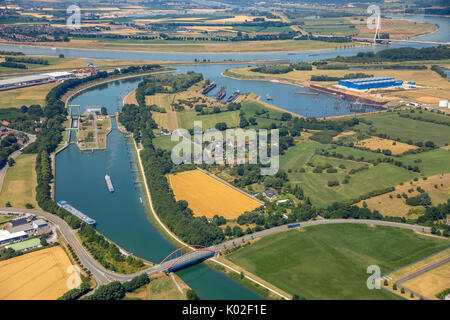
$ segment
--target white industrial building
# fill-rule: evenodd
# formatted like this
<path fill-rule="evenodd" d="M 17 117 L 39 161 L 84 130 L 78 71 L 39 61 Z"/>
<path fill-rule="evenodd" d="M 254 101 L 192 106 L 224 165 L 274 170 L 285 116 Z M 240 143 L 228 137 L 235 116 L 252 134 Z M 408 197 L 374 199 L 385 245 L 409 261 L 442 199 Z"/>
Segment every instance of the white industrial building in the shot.
<path fill-rule="evenodd" d="M 6 244 L 12 242 L 24 239 L 28 237 L 27 233 L 23 231 L 21 231 L 13 233 L 9 233 L 8 231 L 4 230 L 0 230 L 0 245 Z"/>
<path fill-rule="evenodd" d="M 49 82 L 54 81 L 50 76 L 42 74 L 38 75 L 32 75 L 12 78 L 8 79 L 0 80 L 0 89 L 10 89 L 23 87 L 32 85 L 48 83 Z"/>
<path fill-rule="evenodd" d="M 49 73 L 23 76 L 0 80 L 0 90 L 5 90 L 18 88 L 30 86 L 35 85 L 43 84 L 73 77 L 73 74 L 68 72 L 51 72 Z"/>

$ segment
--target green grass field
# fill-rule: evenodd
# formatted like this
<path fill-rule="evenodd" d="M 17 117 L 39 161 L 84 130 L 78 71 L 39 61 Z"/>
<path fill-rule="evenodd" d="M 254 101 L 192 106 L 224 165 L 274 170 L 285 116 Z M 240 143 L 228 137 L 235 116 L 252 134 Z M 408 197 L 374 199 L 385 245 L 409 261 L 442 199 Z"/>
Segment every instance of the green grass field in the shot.
<path fill-rule="evenodd" d="M 179 143 L 180 142 L 173 142 L 171 141 L 171 137 L 170 135 L 168 136 L 160 136 L 153 139 L 152 141 L 156 148 L 157 148 L 170 151 L 173 147 Z"/>
<path fill-rule="evenodd" d="M 5 206 L 6 202 L 10 202 L 13 207 L 24 208 L 27 203 L 31 204 L 36 208 L 38 208 L 35 188 L 37 184 L 35 168 L 36 154 L 21 154 L 16 160 L 16 162 L 13 167 L 8 167 L 0 194 L 0 206 Z"/>
<path fill-rule="evenodd" d="M 405 165 L 418 166 L 420 169 L 422 174 L 428 176 L 450 172 L 450 150 L 437 149 L 434 150 L 417 154 L 413 154 L 400 157 L 398 161 L 402 161 Z M 421 162 L 414 162 L 419 161 Z"/>
<path fill-rule="evenodd" d="M 352 156 L 356 159 L 361 158 L 363 158 L 363 161 L 375 160 L 375 162 L 378 158 L 382 159 L 386 157 L 385 155 L 368 151 L 360 150 L 348 147 L 342 146 L 336 146 L 336 148 L 326 147 L 323 148 L 327 150 L 331 153 L 336 152 L 336 153 L 344 155 L 345 157 Z"/>
<path fill-rule="evenodd" d="M 401 112 L 404 114 L 408 114 L 413 118 L 421 118 L 425 119 L 423 120 L 444 122 L 450 125 L 450 116 L 448 116 L 440 114 L 433 112 L 422 110 L 422 113 L 418 112 L 411 113 L 408 111 Z"/>
<path fill-rule="evenodd" d="M 186 129 L 192 129 L 194 125 L 194 121 L 202 121 L 203 130 L 215 128 L 215 124 L 221 122 L 225 122 L 229 128 L 236 127 L 239 125 L 239 111 L 231 111 L 223 112 L 215 114 L 203 115 L 197 115 L 197 111 L 184 111 L 182 112 L 177 112 L 179 127 Z"/>
<path fill-rule="evenodd" d="M 271 109 L 256 101 L 250 100 L 245 100 L 241 103 L 242 107 L 242 110 L 245 114 L 247 120 L 251 117 L 255 118 L 257 122 L 257 125 L 251 127 L 256 129 L 263 128 L 269 128 L 272 123 L 279 124 L 281 123 L 280 119 L 283 112 L 277 110 Z M 263 110 L 267 112 L 261 115 L 257 115 L 255 112 L 259 113 Z M 268 114 L 269 118 L 265 118 Z"/>
<path fill-rule="evenodd" d="M 314 205 L 321 207 L 327 206 L 333 203 L 356 198 L 371 191 L 382 189 L 391 186 L 397 185 L 402 182 L 408 181 L 419 175 L 405 169 L 386 163 L 382 163 L 376 166 L 370 166 L 370 168 L 356 173 L 351 176 L 347 184 L 342 184 L 342 182 L 351 169 L 358 169 L 368 163 L 344 160 L 321 156 L 314 153 L 317 148 L 329 148 L 331 145 L 324 145 L 313 141 L 309 141 L 297 145 L 288 149 L 286 153 L 280 157 L 280 168 L 287 172 L 291 184 L 299 184 Z M 372 153 L 349 148 L 342 147 L 338 149 L 340 153 L 346 153 L 369 158 L 367 154 Z M 328 164 L 337 169 L 337 173 L 326 173 L 325 170 L 321 173 L 313 173 L 315 166 Z M 340 186 L 328 187 L 328 181 L 336 181 L 340 182 Z M 308 162 L 312 163 L 314 167 L 309 167 Z M 300 172 L 300 168 L 304 168 L 305 172 Z M 342 164 L 346 168 L 339 168 Z"/>
<path fill-rule="evenodd" d="M 381 133 L 386 134 L 391 138 L 401 139 L 404 142 L 411 140 L 415 143 L 419 141 L 425 142 L 429 140 L 434 142 L 437 145 L 442 146 L 446 143 L 450 143 L 450 127 L 446 125 L 435 124 L 427 122 L 404 118 L 400 117 L 397 113 L 382 113 L 361 117 L 361 119 L 365 119 L 371 122 L 371 125 L 361 123 L 356 127 L 367 132 L 371 127 L 376 128 L 375 132 L 371 131 L 372 135 Z"/>
<path fill-rule="evenodd" d="M 419 235 L 411 231 L 388 227 L 344 224 L 312 226 L 300 231 L 294 230 L 265 237 L 251 245 L 241 249 L 227 256 L 231 261 L 283 290 L 292 294 L 297 294 L 309 299 L 399 299 L 399 297 L 385 290 L 369 290 L 366 285 L 367 278 L 371 275 L 366 273 L 367 267 L 371 265 L 379 265 L 382 275 L 448 246 L 448 241 Z"/>
<path fill-rule="evenodd" d="M 0 97 L 0 108 L 19 108 L 23 105 L 29 106 L 34 104 L 38 104 L 43 107 L 45 104 L 45 98 L 48 92 L 59 83 L 55 83 L 51 83 L 28 87 L 17 89 L 10 90 L 1 92 Z"/>

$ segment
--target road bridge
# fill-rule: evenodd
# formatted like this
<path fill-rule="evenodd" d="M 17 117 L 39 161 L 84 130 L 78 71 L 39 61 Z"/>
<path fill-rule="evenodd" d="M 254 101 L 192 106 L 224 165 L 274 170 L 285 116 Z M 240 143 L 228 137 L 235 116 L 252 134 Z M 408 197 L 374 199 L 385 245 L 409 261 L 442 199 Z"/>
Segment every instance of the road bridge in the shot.
<path fill-rule="evenodd" d="M 423 40 L 403 39 L 383 39 L 377 38 L 376 41 L 398 42 L 403 42 L 416 43 L 423 44 L 442 45 L 446 46 L 450 45 L 450 42 L 446 42 L 430 41 Z M 361 41 L 369 41 L 373 42 L 373 39 L 369 38 L 361 38 L 357 37 L 359 38 L 353 38 L 354 40 Z"/>
<path fill-rule="evenodd" d="M 184 264 L 192 265 L 191 261 L 196 261 L 200 262 L 213 257 L 218 252 L 236 245 L 272 234 L 289 230 L 292 224 L 284 225 L 268 229 L 223 242 L 223 243 L 207 247 L 189 245 L 176 250 L 160 263 L 149 268 L 132 274 L 121 274 L 110 271 L 103 267 L 98 261 L 94 259 L 82 244 L 80 240 L 76 235 L 76 231 L 71 229 L 64 220 L 53 214 L 32 209 L 8 208 L 0 208 L 0 214 L 15 213 L 30 213 L 45 219 L 54 224 L 60 231 L 66 242 L 70 244 L 79 258 L 82 264 L 91 271 L 92 275 L 99 285 L 107 284 L 112 281 L 118 281 L 123 282 L 131 280 L 136 276 L 144 273 L 151 275 L 161 272 L 167 272 L 174 271 Z M 430 233 L 430 228 L 413 224 L 399 223 L 380 220 L 350 219 L 336 219 L 328 220 L 318 220 L 295 223 L 297 228 L 325 224 L 347 223 L 360 224 L 377 225 L 409 229 L 418 232 Z M 183 258 L 174 255 L 176 253 L 182 253 Z M 193 252 L 184 252 L 185 249 Z"/>

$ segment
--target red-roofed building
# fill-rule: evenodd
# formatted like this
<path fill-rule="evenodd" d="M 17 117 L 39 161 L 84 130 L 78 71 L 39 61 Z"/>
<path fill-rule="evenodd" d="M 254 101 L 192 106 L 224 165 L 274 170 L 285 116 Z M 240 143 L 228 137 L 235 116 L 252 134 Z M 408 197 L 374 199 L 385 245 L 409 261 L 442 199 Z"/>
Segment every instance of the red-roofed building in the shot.
<path fill-rule="evenodd" d="M 3 122 L 2 120 L 2 125 L 7 126 L 11 125 L 10 124 L 8 121 L 4 120 Z"/>

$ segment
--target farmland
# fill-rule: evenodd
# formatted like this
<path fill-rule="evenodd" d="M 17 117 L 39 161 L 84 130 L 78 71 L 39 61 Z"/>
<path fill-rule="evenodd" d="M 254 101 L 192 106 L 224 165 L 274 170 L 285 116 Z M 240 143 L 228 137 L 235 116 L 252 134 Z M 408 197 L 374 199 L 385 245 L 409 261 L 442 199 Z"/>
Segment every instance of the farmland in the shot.
<path fill-rule="evenodd" d="M 105 59 L 107 60 L 99 59 L 71 58 L 61 58 L 50 56 L 33 56 L 33 58 L 40 58 L 48 61 L 49 64 L 47 65 L 25 63 L 28 69 L 24 72 L 34 73 L 41 72 L 41 73 L 46 72 L 79 68 L 85 68 L 87 67 L 86 63 L 89 61 L 96 65 L 103 67 L 120 67 L 132 65 L 139 65 L 143 63 L 143 61 L 132 61 L 112 59 Z M 0 74 L 3 75 L 16 73 L 20 73 L 19 75 L 23 75 L 23 70 L 22 72 L 18 72 L 18 70 L 12 68 L 0 67 Z"/>
<path fill-rule="evenodd" d="M 26 254 L 0 262 L 0 300 L 15 300 L 19 299 L 28 300 L 55 300 L 68 290 L 66 283 L 68 275 L 66 271 L 71 264 L 69 258 L 60 246 L 50 248 L 37 251 Z"/>
<path fill-rule="evenodd" d="M 418 166 L 421 171 L 423 175 L 428 176 L 446 173 L 450 172 L 450 151 L 442 149 L 438 149 L 430 151 L 416 154 L 407 155 L 400 157 L 401 161 L 408 165 Z"/>
<path fill-rule="evenodd" d="M 423 295 L 429 298 L 436 299 L 435 295 L 446 289 L 450 287 L 450 262 L 447 263 L 429 271 L 423 274 L 409 280 L 403 283 L 403 287 L 410 289 Z"/>
<path fill-rule="evenodd" d="M 197 111 L 185 111 L 181 112 L 177 112 L 179 127 L 187 129 L 192 129 L 195 121 L 202 121 L 203 130 L 207 130 L 215 127 L 215 123 L 223 122 L 227 124 L 227 127 L 237 127 L 239 123 L 239 111 L 228 111 L 215 114 L 201 115 L 197 115 Z"/>
<path fill-rule="evenodd" d="M 360 118 L 368 121 L 368 123 L 362 123 L 356 127 L 364 131 L 369 131 L 373 134 L 380 133 L 387 134 L 389 138 L 398 139 L 405 142 L 409 140 L 415 143 L 419 141 L 423 142 L 428 141 L 433 141 L 436 145 L 441 146 L 450 142 L 450 127 L 445 125 L 437 124 L 400 117 L 397 113 L 380 113 L 380 114 L 365 116 Z"/>
<path fill-rule="evenodd" d="M 374 264 L 380 266 L 382 274 L 444 248 L 448 245 L 448 241 L 418 235 L 411 231 L 388 227 L 345 224 L 323 225 L 307 227 L 301 230 L 293 230 L 266 237 L 227 256 L 234 263 L 291 294 L 297 294 L 308 299 L 397 299 L 398 297 L 391 293 L 383 290 L 368 290 L 366 284 L 367 277 L 366 268 Z"/>
<path fill-rule="evenodd" d="M 384 139 L 376 137 L 372 137 L 370 138 L 358 141 L 355 145 L 358 147 L 367 148 L 374 151 L 379 150 L 390 150 L 393 155 L 398 155 L 410 150 L 417 149 L 416 146 L 409 145 L 405 143 L 398 142 L 388 139 Z"/>
<path fill-rule="evenodd" d="M 205 216 L 210 219 L 215 215 L 223 216 L 227 219 L 234 219 L 246 211 L 250 211 L 262 205 L 259 202 L 250 198 L 247 196 L 198 170 L 193 170 L 169 175 L 168 177 L 171 187 L 174 192 L 176 200 L 187 200 L 189 208 L 193 210 L 195 216 Z"/>
<path fill-rule="evenodd" d="M 297 145 L 289 149 L 285 154 L 280 157 L 280 168 L 287 172 L 290 184 L 300 184 L 304 191 L 306 196 L 310 198 L 311 202 L 315 205 L 322 207 L 329 205 L 334 202 L 352 199 L 369 192 L 398 184 L 412 179 L 418 175 L 407 170 L 385 163 L 373 166 L 366 163 L 321 156 L 315 153 L 315 149 L 325 146 L 313 141 L 309 141 Z M 347 183 L 332 187 L 327 186 L 328 181 L 337 181 L 342 182 L 352 169 L 357 170 L 365 166 L 369 168 L 352 174 Z M 333 173 L 324 172 L 314 172 L 314 169 L 320 166 L 324 167 L 328 165 L 337 170 Z M 341 147 L 341 150 L 345 150 L 350 153 L 361 154 L 366 155 L 367 152 L 349 148 Z"/>
<path fill-rule="evenodd" d="M 436 175 L 428 177 L 427 180 L 419 179 L 416 181 L 412 180 L 408 183 L 396 186 L 394 191 L 359 202 L 358 205 L 362 206 L 365 201 L 368 208 L 372 210 L 377 210 L 382 214 L 386 216 L 395 216 L 411 218 L 417 218 L 417 213 L 424 214 L 425 208 L 420 206 L 415 208 L 406 204 L 406 200 L 398 195 L 406 194 L 409 197 L 416 196 L 420 193 L 416 190 L 419 187 L 429 194 L 433 205 L 445 203 L 450 196 L 450 174 L 446 174 L 444 175 Z"/>
<path fill-rule="evenodd" d="M 29 106 L 34 104 L 45 105 L 45 98 L 49 90 L 50 90 L 58 84 L 56 83 L 49 83 L 45 84 L 17 89 L 7 91 L 3 91 L 0 96 L 0 108 L 9 108 L 13 107 L 15 108 L 19 108 L 23 105 Z"/>

